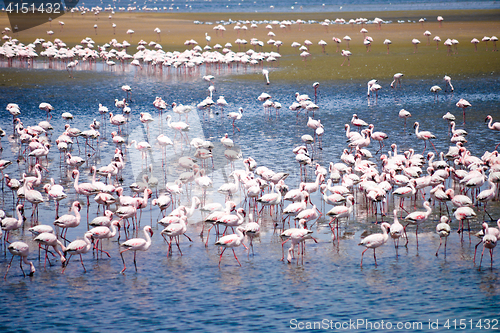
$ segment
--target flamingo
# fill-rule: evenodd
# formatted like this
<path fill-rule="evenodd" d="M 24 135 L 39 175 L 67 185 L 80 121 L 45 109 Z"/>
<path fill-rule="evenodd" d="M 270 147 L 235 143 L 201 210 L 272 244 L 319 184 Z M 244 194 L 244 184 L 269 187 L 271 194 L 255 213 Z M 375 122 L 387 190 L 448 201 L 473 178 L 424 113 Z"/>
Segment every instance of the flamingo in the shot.
<path fill-rule="evenodd" d="M 395 73 L 393 77 L 393 81 L 391 83 L 391 88 L 396 88 L 398 85 L 398 83 L 400 88 L 401 86 L 401 78 L 405 75 L 402 73 Z"/>
<path fill-rule="evenodd" d="M 97 239 L 97 241 L 94 247 L 96 249 L 97 249 L 101 239 L 108 239 L 112 238 L 116 235 L 117 231 L 116 227 L 120 228 L 119 222 L 118 220 L 114 220 L 114 221 L 110 223 L 109 227 L 104 225 L 98 226 L 93 228 L 88 231 L 91 235 L 93 239 Z M 102 250 L 102 242 L 100 251 L 106 253 L 108 257 L 110 257 L 109 253 L 105 251 Z"/>
<path fill-rule="evenodd" d="M 449 235 L 451 231 L 451 229 L 449 225 L 449 218 L 446 216 L 442 216 L 440 220 L 440 222 L 436 227 L 436 231 L 440 237 L 440 243 L 435 255 L 438 256 L 438 252 L 440 248 L 442 243 L 442 239 L 445 238 L 445 240 L 444 253 L 446 257 L 446 248 L 447 238 Z"/>
<path fill-rule="evenodd" d="M 179 236 L 182 235 L 186 236 L 192 243 L 192 241 L 190 237 L 184 234 L 187 230 L 187 226 L 186 224 L 188 216 L 183 216 L 179 218 L 179 223 L 172 223 L 162 230 L 161 234 L 166 241 L 165 236 L 167 236 L 171 239 L 168 243 L 168 253 L 172 254 L 172 240 L 175 239 L 176 243 L 177 246 L 181 255 L 182 255 L 182 252 L 179 245 Z"/>
<path fill-rule="evenodd" d="M 429 202 L 425 200 L 424 204 L 423 204 L 426 210 L 425 212 L 421 211 L 416 211 L 411 213 L 404 218 L 407 223 L 405 227 L 404 228 L 405 236 L 406 234 L 406 229 L 409 224 L 415 224 L 416 226 L 416 233 L 417 251 L 418 249 L 418 227 L 420 223 L 426 220 L 430 215 L 432 211 L 432 209 Z M 406 237 L 406 242 L 405 247 L 408 243 L 408 237 Z"/>
<path fill-rule="evenodd" d="M 464 99 L 460 99 L 456 104 L 457 107 L 462 108 L 463 112 L 463 125 L 465 125 L 465 110 L 466 108 L 471 106 L 471 105 L 468 101 Z"/>
<path fill-rule="evenodd" d="M 239 265 L 241 266 L 241 264 L 238 259 L 234 251 L 234 248 L 239 246 L 243 243 L 244 235 L 243 233 L 245 229 L 240 226 L 236 228 L 236 233 L 234 234 L 223 236 L 214 244 L 218 246 L 223 247 L 223 249 L 220 255 L 219 262 L 219 269 L 222 258 L 222 256 L 226 249 L 230 247 L 233 252 L 234 256 Z"/>
<path fill-rule="evenodd" d="M 406 109 L 401 109 L 399 112 L 399 117 L 403 119 L 404 119 L 404 130 L 406 130 L 406 124 L 407 118 L 411 117 L 411 113 L 405 110 Z"/>
<path fill-rule="evenodd" d="M 120 273 L 123 273 L 126 269 L 125 261 L 123 257 L 123 253 L 130 250 L 134 252 L 134 265 L 137 273 L 136 259 L 136 255 L 137 251 L 147 251 L 151 245 L 151 236 L 153 236 L 153 229 L 149 226 L 144 226 L 143 231 L 146 239 L 140 238 L 136 238 L 130 239 L 119 245 L 126 249 L 120 251 L 120 255 L 122 259 L 124 266 Z"/>
<path fill-rule="evenodd" d="M 300 245 L 308 239 L 313 239 L 316 243 L 317 241 L 312 237 L 313 231 L 305 228 L 306 219 L 301 219 L 299 225 L 300 223 L 301 228 L 295 228 L 289 229 L 282 233 L 281 236 L 288 238 L 282 245 L 287 241 L 291 239 L 291 245 L 288 251 L 287 262 L 290 263 L 293 258 L 294 250 L 296 245 Z M 301 252 L 299 249 L 299 256 L 301 253 L 303 258 L 304 251 L 304 247 Z"/>
<path fill-rule="evenodd" d="M 26 275 L 22 266 L 22 262 L 23 262 L 30 265 L 30 271 L 29 276 L 33 276 L 35 272 L 35 268 L 32 262 L 27 260 L 27 258 L 29 254 L 29 248 L 28 244 L 25 243 L 20 241 L 16 241 L 9 245 L 8 248 L 9 252 L 12 254 L 12 258 L 7 268 L 4 278 L 5 280 L 13 260 L 15 256 L 19 256 L 20 258 L 20 265 L 24 278 Z"/>
<path fill-rule="evenodd" d="M 349 218 L 353 210 L 354 197 L 350 194 L 346 199 L 346 205 L 339 206 L 335 206 L 326 213 L 326 215 L 331 217 L 329 224 L 333 237 L 333 242 L 337 237 L 337 244 L 339 241 L 339 225 L 338 220 L 345 217 Z M 337 233 L 335 233 L 332 224 L 336 220 L 336 227 Z"/>
<path fill-rule="evenodd" d="M 342 64 L 340 65 L 343 66 L 345 62 L 346 59 L 348 61 L 348 65 L 346 66 L 350 66 L 350 62 L 349 57 L 353 54 L 348 50 L 342 50 L 341 53 L 341 55 L 345 58 Z M 345 37 L 344 38 L 345 40 Z"/>
<path fill-rule="evenodd" d="M 493 123 L 493 119 L 491 115 L 489 115 L 485 118 L 485 122 L 489 122 L 488 123 L 487 125 L 489 129 L 497 131 L 500 131 L 500 122 L 497 122 Z M 494 150 L 496 150 L 500 143 L 495 146 Z"/>
<path fill-rule="evenodd" d="M 87 231 L 84 235 L 84 239 L 82 240 L 76 240 L 72 242 L 68 245 L 64 251 L 64 256 L 66 257 L 68 253 L 70 254 L 69 258 L 66 260 L 63 266 L 64 267 L 62 273 L 65 270 L 72 256 L 72 255 L 77 254 L 80 256 L 80 260 L 85 273 L 86 269 L 83 263 L 82 254 L 86 253 L 90 250 L 91 246 L 90 237 L 92 237 L 92 233 Z"/>
<path fill-rule="evenodd" d="M 419 122 L 415 122 L 414 125 L 415 130 L 415 134 L 418 139 L 424 140 L 425 146 L 422 154 L 424 153 L 426 148 L 426 144 L 427 140 L 429 140 L 436 151 L 437 154 L 437 151 L 432 142 L 431 139 L 435 139 L 436 137 L 429 131 L 420 131 L 419 133 Z"/>
<path fill-rule="evenodd" d="M 136 140 L 132 140 L 129 145 L 129 149 L 133 145 L 135 149 L 137 149 L 140 153 L 141 151 L 141 157 L 143 161 L 145 160 L 147 166 L 147 152 L 151 150 L 152 148 L 150 144 L 148 142 L 144 141 L 137 143 L 137 141 Z M 141 163 L 141 169 L 143 165 Z"/>
<path fill-rule="evenodd" d="M 450 86 L 450 91 L 453 92 L 454 90 L 454 88 L 452 84 L 451 83 L 451 77 L 447 75 L 446 74 L 443 78 L 443 79 L 445 82 L 445 92 L 447 91 L 447 87 Z"/>
<path fill-rule="evenodd" d="M 167 115 L 167 125 L 172 129 L 178 132 L 180 132 L 179 133 L 181 137 L 181 143 L 182 141 L 182 132 L 186 132 L 189 131 L 189 126 L 187 123 L 183 122 L 172 122 L 171 119 L 171 115 Z M 187 136 L 187 132 L 186 134 L 186 141 L 189 145 L 189 139 Z M 176 134 L 174 137 L 175 140 L 175 136 L 178 134 L 176 132 Z"/>
<path fill-rule="evenodd" d="M 399 221 L 397 215 L 397 211 L 395 208 L 393 211 L 394 221 L 389 230 L 390 235 L 394 242 L 396 252 L 399 245 L 399 239 L 404 236 L 404 228 L 400 222 Z M 397 240 L 397 245 L 396 243 Z"/>
<path fill-rule="evenodd" d="M 53 222 L 55 226 L 59 227 L 63 229 L 60 234 L 61 238 L 66 239 L 66 235 L 68 227 L 69 228 L 75 228 L 79 226 L 81 218 L 79 211 L 81 210 L 81 206 L 79 202 L 78 201 L 74 201 L 71 208 L 74 214 L 75 215 L 67 214 L 66 214 L 60 217 Z"/>
<path fill-rule="evenodd" d="M 260 234 L 260 225 L 258 222 L 254 222 L 252 218 L 252 216 L 250 213 L 249 222 L 244 227 L 244 233 L 250 240 L 250 244 L 249 244 L 252 249 L 252 254 L 254 253 L 253 250 L 253 238 Z"/>
<path fill-rule="evenodd" d="M 56 235 L 52 233 L 48 232 L 43 232 L 35 237 L 34 240 L 35 241 L 41 245 L 45 245 L 45 257 L 44 268 L 46 263 L 48 259 L 48 254 L 47 256 L 48 248 L 49 246 L 53 247 L 54 251 L 60 255 L 61 261 L 61 265 L 62 263 L 63 265 L 66 260 L 63 254 L 58 248 L 59 245 L 64 253 L 65 248 L 63 244 L 58 240 Z M 50 260 L 49 263 L 50 265 Z"/>
<path fill-rule="evenodd" d="M 75 180 L 74 183 L 74 188 L 77 194 L 79 194 L 87 196 L 87 206 L 90 206 L 90 201 L 89 197 L 92 195 L 96 195 L 97 194 L 99 190 L 93 184 L 89 183 L 79 183 L 79 178 L 80 174 L 78 170 L 73 170 L 72 175 Z"/>
<path fill-rule="evenodd" d="M 17 205 L 16 210 L 18 218 L 8 217 L 3 218 L 0 223 L 1 223 L 1 228 L 4 232 L 5 230 L 4 239 L 4 243 L 6 242 L 8 243 L 9 236 L 11 230 L 16 230 L 22 227 L 22 225 L 24 221 L 24 206 L 20 204 L 21 205 Z"/>
<path fill-rule="evenodd" d="M 228 114 L 228 118 L 232 119 L 233 131 L 234 132 L 235 125 L 235 121 L 241 119 L 243 114 L 243 108 L 240 107 L 238 110 L 238 112 L 231 112 Z M 239 132 L 241 130 L 237 127 L 235 128 L 238 129 Z"/>
<path fill-rule="evenodd" d="M 268 85 L 270 84 L 269 77 L 269 71 L 267 69 L 263 69 L 262 72 L 262 73 L 264 76 L 266 80 L 266 84 Z"/>
<path fill-rule="evenodd" d="M 388 232 L 389 229 L 390 231 L 390 224 L 386 222 L 385 222 L 381 224 L 382 233 L 371 234 L 363 239 L 361 241 L 358 245 L 362 245 L 366 247 L 366 248 L 362 253 L 360 266 L 362 267 L 363 257 L 364 253 L 371 247 L 374 251 L 374 255 L 375 265 L 377 266 L 376 256 L 375 252 L 376 248 L 377 248 L 386 243 L 389 237 Z"/>
<path fill-rule="evenodd" d="M 483 224 L 484 228 L 484 236 L 482 240 L 483 244 L 483 249 L 479 266 L 479 270 L 480 270 L 484 251 L 487 247 L 489 249 L 491 261 L 490 267 L 492 268 L 493 259 L 492 257 L 493 253 L 493 249 L 497 246 L 496 245 L 498 238 L 494 235 L 491 233 L 489 233 L 489 229 L 487 224 Z"/>

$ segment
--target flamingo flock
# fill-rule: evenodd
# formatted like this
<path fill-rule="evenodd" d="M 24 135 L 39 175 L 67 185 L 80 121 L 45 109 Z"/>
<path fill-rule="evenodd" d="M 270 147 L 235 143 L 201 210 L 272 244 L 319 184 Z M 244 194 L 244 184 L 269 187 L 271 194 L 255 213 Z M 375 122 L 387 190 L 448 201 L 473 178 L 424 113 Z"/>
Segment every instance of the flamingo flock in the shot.
<path fill-rule="evenodd" d="M 307 240 L 325 243 L 318 234 L 331 234 L 329 240 L 339 247 L 351 220 L 355 219 L 359 209 L 379 223 L 382 232 L 365 236 L 358 244 L 367 248 L 361 252 L 361 266 L 366 249 L 373 249 L 376 266 L 375 250 L 392 238 L 398 256 L 399 240 L 405 239 L 405 248 L 412 244 L 406 228 L 414 228 L 417 252 L 419 226 L 430 223 L 437 211 L 436 202 L 445 205 L 447 214 L 441 214 L 435 230 L 441 241 L 445 238 L 444 250 L 452 230 L 470 238 L 479 216 L 492 218 L 486 206 L 497 199 L 500 164 L 497 148 L 478 157 L 466 148 L 468 131 L 456 127 L 455 117 L 449 113 L 442 117 L 449 122 L 451 146 L 447 152 L 438 152 L 432 141 L 444 139 L 426 130 L 421 130 L 419 119 L 414 122 L 415 138 L 424 141 L 422 154 L 416 152 L 420 143 L 415 139 L 415 148 L 398 153 L 397 140 L 382 132 L 383 124 L 366 122 L 355 114 L 345 119 L 346 141 L 338 162 L 323 166 L 314 157 L 321 154 L 321 136 L 332 128 L 319 119 L 322 109 L 317 101 L 318 82 L 314 83 L 315 103 L 307 94 L 293 93 L 294 101 L 288 108 L 303 125 L 302 142 L 288 149 L 301 180 L 298 184 L 286 183 L 290 172 L 274 171 L 236 150 L 239 138 L 234 131 L 245 132 L 235 125 L 246 120 L 247 110 L 221 95 L 216 103 L 212 98 L 216 88 L 216 77 L 206 74 L 202 80 L 208 83 L 208 96 L 194 108 L 174 102 L 168 104 L 160 97 L 152 98 L 151 109 L 136 115 L 130 106 L 132 88 L 126 84 L 120 88 L 127 96 L 114 99 L 117 112 L 100 103 L 95 106 L 95 118 L 89 125 L 90 131 L 73 127 L 73 114 L 61 111 L 61 117 L 66 123 L 64 130 L 56 135 L 50 122 L 60 108 L 45 102 L 39 103 L 39 109 L 46 112 L 46 120 L 29 126 L 29 117 L 23 118 L 23 103 L 8 103 L 5 109 L 13 116 L 12 148 L 18 149 L 18 164 L 23 160 L 24 171 L 18 175 L 3 170 L 13 169 L 13 161 L 1 160 L 2 183 L 12 191 L 14 216 L 0 215 L 4 249 L 12 254 L 7 273 L 15 256 L 30 267 L 30 275 L 35 273 L 35 265 L 29 259 L 29 247 L 35 242 L 45 249 L 44 268 L 57 253 L 64 273 L 72 255 L 78 255 L 85 273 L 84 257 L 89 251 L 105 253 L 110 258 L 117 254 L 102 250 L 102 245 L 115 237 L 119 239 L 119 254 L 123 263 L 122 274 L 127 268 L 124 255 L 134 251 L 134 266 L 137 272 L 137 251 L 147 252 L 153 243 L 164 238 L 166 255 L 173 256 L 173 243 L 182 257 L 181 235 L 194 243 L 190 236 L 197 222 L 203 224 L 202 243 L 208 247 L 210 231 L 215 230 L 214 248 L 218 248 L 219 268 L 226 249 L 230 248 L 237 263 L 242 266 L 234 250 L 248 242 L 254 254 L 253 240 L 267 227 L 262 222 L 271 219 L 273 232 L 281 241 L 284 261 L 284 245 L 290 241 L 286 261 L 304 259 Z M 65 67 L 73 78 L 73 68 L 87 63 L 89 67 L 101 57 L 111 67 L 111 59 L 151 69 L 174 68 L 187 71 L 208 63 L 232 66 L 271 63 L 280 58 L 279 53 L 258 52 L 259 40 L 250 40 L 254 50 L 234 52 L 226 43 L 227 52 L 210 51 L 211 37 L 206 33 L 205 54 L 195 41 L 187 41 L 194 49 L 172 55 L 163 52 L 160 44 L 139 42 L 140 57 L 126 53 L 129 43 L 112 41 L 98 53 L 91 50 L 94 43 L 90 37 L 82 40 L 83 47 L 68 49 L 62 41 L 47 42 L 39 40 L 28 46 L 22 46 L 7 34 L 0 51 L 10 61 L 33 62 L 37 55 L 34 50 L 39 44 L 44 50 L 39 54 L 53 62 L 74 60 Z M 233 127 L 233 137 L 190 138 L 189 112 L 200 112 L 209 119 L 220 106 L 221 118 Z M 493 252 L 497 239 L 496 228 L 480 223 L 482 251 L 480 264 L 487 248 L 493 268 Z M 276 119 L 289 116 L 269 93 L 264 92 L 257 97 L 270 121 L 271 109 L 276 112 Z M 123 171 L 131 161 L 135 149 L 141 154 L 140 173 L 136 179 L 124 179 Z M 24 213 L 27 202 L 31 204 L 30 230 L 34 236 L 32 242 L 12 241 L 28 223 Z M 216 159 L 222 160 L 229 171 L 216 191 L 210 191 L 214 186 L 214 154 Z M 131 139 L 128 125 L 138 119 L 146 128 L 145 141 Z M 56 208 L 50 222 L 39 218 L 38 206 L 53 200 Z M 377 78 L 367 83 L 367 101 L 376 100 L 383 89 Z M 114 148 L 113 158 L 95 160 L 104 142 Z M 49 167 L 57 158 L 48 159 L 52 152 L 59 152 L 60 178 L 48 172 Z M 142 211 L 158 206 L 158 221 L 143 221 Z M 308 40 L 294 43 L 306 60 L 313 43 Z M 333 39 L 338 46 L 343 40 L 348 47 L 340 52 L 350 66 L 349 36 Z M 161 151 L 162 169 L 155 173 L 150 157 Z M 182 170 L 175 181 L 167 182 L 167 170 L 170 166 Z M 390 86 L 395 90 L 402 89 L 402 73 L 395 73 Z M 466 109 L 474 106 L 461 97 L 455 106 L 462 109 L 464 127 Z M 489 114 L 486 119 L 488 130 L 499 131 L 500 125 Z M 374 41 L 364 27 L 361 32 L 368 52 Z M 71 213 L 59 215 L 60 203 L 70 199 Z M 385 221 L 391 201 L 395 207 L 392 225 Z M 455 92 L 450 76 L 444 75 L 445 91 Z M 82 239 L 69 240 L 67 235 L 70 228 L 80 233 Z M 412 114 L 402 108 L 397 116 L 406 122 Z M 150 128 L 157 124 L 162 132 L 155 138 L 151 137 Z M 266 86 L 270 86 L 269 70 L 261 68 Z M 119 128 L 106 138 L 107 122 Z M 167 104 L 180 116 L 177 122 L 167 111 Z M 173 162 L 170 157 L 177 148 L 184 154 Z M 436 85 L 430 88 L 437 103 L 440 87 Z M 200 211 L 203 221 L 192 221 L 195 211 Z M 387 140 L 394 140 L 386 154 L 382 151 Z M 163 129 L 163 122 L 174 134 L 171 139 Z M 81 150 L 79 137 L 85 138 L 85 154 Z M 434 152 L 426 152 L 427 142 L 431 142 Z M 225 205 L 215 202 L 214 196 L 224 200 Z M 457 209 L 450 215 L 448 202 Z M 182 198 L 188 199 L 191 204 L 180 205 Z M 156 234 L 154 223 L 164 228 Z M 225 151 L 217 157 L 217 149 L 222 146 Z M 369 151 L 376 140 L 377 152 Z M 299 117 L 302 110 L 306 115 L 307 121 Z M 84 204 L 88 214 L 80 215 Z M 415 52 L 420 41 L 414 39 Z M 429 44 L 431 32 L 425 31 Z M 247 44 L 240 38 L 239 47 Z M 205 224 L 211 226 L 204 235 Z M 279 40 L 271 45 L 280 47 Z"/>

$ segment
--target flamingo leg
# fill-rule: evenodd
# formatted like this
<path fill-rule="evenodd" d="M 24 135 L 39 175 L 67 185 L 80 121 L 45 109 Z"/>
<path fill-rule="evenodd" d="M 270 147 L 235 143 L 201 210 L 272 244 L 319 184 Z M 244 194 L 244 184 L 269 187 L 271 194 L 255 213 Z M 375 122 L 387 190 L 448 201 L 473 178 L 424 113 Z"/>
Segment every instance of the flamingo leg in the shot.
<path fill-rule="evenodd" d="M 235 253 L 234 249 L 232 249 L 234 256 L 236 260 L 240 266 L 241 268 L 241 264 L 238 259 Z"/>
<path fill-rule="evenodd" d="M 363 260 L 363 256 L 364 254 L 368 249 L 367 247 L 362 253 L 361 262 L 360 267 L 362 267 Z"/>
<path fill-rule="evenodd" d="M 222 257 L 223 254 L 226 249 L 227 248 L 224 248 L 221 253 L 220 255 L 219 262 L 219 267 L 220 269 L 220 265 Z"/>
<path fill-rule="evenodd" d="M 11 264 L 13 260 L 14 256 L 12 256 L 11 261 L 10 261 L 8 266 L 7 269 L 7 270 L 4 276 L 4 279 L 6 279 L 6 277 L 11 266 Z M 24 274 L 24 271 L 23 272 Z"/>

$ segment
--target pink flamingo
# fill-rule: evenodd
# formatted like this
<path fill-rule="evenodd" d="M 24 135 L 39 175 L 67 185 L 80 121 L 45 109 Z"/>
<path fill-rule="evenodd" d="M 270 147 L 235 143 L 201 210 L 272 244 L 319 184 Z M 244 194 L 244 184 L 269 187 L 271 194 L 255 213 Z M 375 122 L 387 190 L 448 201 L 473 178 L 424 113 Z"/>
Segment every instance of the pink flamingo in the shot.
<path fill-rule="evenodd" d="M 484 255 L 484 251 L 487 247 L 489 249 L 491 261 L 490 267 L 492 268 L 492 264 L 493 260 L 492 256 L 493 254 L 493 250 L 496 246 L 497 240 L 498 240 L 496 236 L 492 233 L 489 233 L 489 229 L 487 224 L 486 223 L 485 227 L 483 223 L 484 229 L 484 234 L 485 234 L 482 240 L 483 244 L 483 249 L 479 266 L 479 270 L 480 270 L 483 256 Z"/>
<path fill-rule="evenodd" d="M 84 239 L 82 240 L 76 240 L 72 242 L 68 245 L 64 251 L 64 255 L 67 256 L 68 252 L 70 254 L 69 258 L 64 262 L 62 273 L 65 270 L 73 254 L 78 254 L 80 257 L 81 264 L 84 270 L 86 273 L 86 269 L 83 263 L 82 254 L 86 253 L 90 250 L 91 246 L 90 237 L 92 237 L 92 233 L 87 231 L 84 235 Z"/>
<path fill-rule="evenodd" d="M 88 231 L 92 236 L 92 238 L 97 240 L 94 246 L 94 249 L 98 250 L 98 246 L 100 242 L 101 243 L 101 247 L 100 251 L 106 253 L 108 257 L 110 257 L 109 253 L 105 251 L 102 250 L 102 243 L 99 241 L 102 239 L 108 239 L 112 238 L 116 235 L 117 231 L 116 227 L 120 228 L 119 222 L 120 221 L 116 220 L 112 222 L 111 221 L 110 227 L 106 226 L 98 226 L 93 228 Z"/>
<path fill-rule="evenodd" d="M 488 122 L 488 128 L 492 130 L 500 131 L 500 122 L 497 122 L 493 123 L 493 120 L 491 115 L 488 115 L 485 120 L 485 122 Z M 500 143 L 495 146 L 494 150 L 496 150 Z"/>
<path fill-rule="evenodd" d="M 219 239 L 215 244 L 216 245 L 224 248 L 221 253 L 220 255 L 219 262 L 219 269 L 222 258 L 222 256 L 226 249 L 230 247 L 233 252 L 234 256 L 239 265 L 241 266 L 241 264 L 238 259 L 234 251 L 234 248 L 239 246 L 242 244 L 244 237 L 244 228 L 240 226 L 236 228 L 236 233 L 234 234 L 224 236 Z"/>
<path fill-rule="evenodd" d="M 440 220 L 440 222 L 436 227 L 436 231 L 440 237 L 440 243 L 435 255 L 438 256 L 438 252 L 440 248 L 442 243 L 442 239 L 445 238 L 444 254 L 446 257 L 446 250 L 447 238 L 451 232 L 451 229 L 449 225 L 449 218 L 446 216 L 442 216 Z"/>
<path fill-rule="evenodd" d="M 415 121 L 414 126 L 415 130 L 415 134 L 418 139 L 424 140 L 425 146 L 422 154 L 424 153 L 426 148 L 426 144 L 427 140 L 429 140 L 436 151 L 437 154 L 437 151 L 432 142 L 431 139 L 435 139 L 436 137 L 429 131 L 420 131 L 419 133 L 419 123 Z"/>
<path fill-rule="evenodd" d="M 406 229 L 409 224 L 415 224 L 416 226 L 416 233 L 417 251 L 418 249 L 418 227 L 420 223 L 426 220 L 430 215 L 432 211 L 432 209 L 429 202 L 425 200 L 424 205 L 424 206 L 426 210 L 425 212 L 421 211 L 417 211 L 411 213 L 405 217 L 405 221 L 407 222 L 406 226 L 404 228 L 405 236 L 406 234 Z M 406 237 L 406 242 L 405 247 L 408 243 L 408 237 Z"/>
<path fill-rule="evenodd" d="M 130 250 L 134 252 L 134 265 L 137 273 L 136 259 L 136 255 L 137 251 L 146 251 L 150 248 L 151 244 L 151 236 L 153 236 L 153 229 L 149 226 L 144 226 L 143 231 L 146 239 L 140 238 L 136 238 L 130 239 L 119 245 L 125 248 L 124 250 L 120 251 L 120 255 L 122 259 L 124 266 L 120 273 L 123 273 L 126 269 L 125 260 L 124 262 L 123 253 Z"/>
<path fill-rule="evenodd" d="M 457 107 L 462 108 L 463 112 L 463 125 L 465 125 L 465 110 L 466 108 L 471 106 L 471 105 L 468 101 L 464 99 L 460 99 L 456 104 Z"/>
<path fill-rule="evenodd" d="M 191 238 L 184 233 L 187 231 L 187 226 L 186 224 L 187 220 L 187 216 L 183 216 L 179 219 L 179 223 L 175 223 L 169 224 L 166 228 L 161 231 L 161 235 L 163 236 L 166 241 L 165 236 L 167 236 L 171 239 L 168 243 L 169 247 L 168 246 L 168 251 L 171 255 L 172 251 L 172 240 L 175 239 L 176 243 L 177 246 L 181 255 L 182 255 L 182 252 L 180 248 L 179 241 L 179 236 L 182 235 L 186 236 L 191 242 L 192 242 Z"/>
<path fill-rule="evenodd" d="M 362 267 L 363 257 L 364 253 L 371 247 L 374 251 L 374 255 L 375 265 L 377 265 L 375 250 L 382 245 L 386 243 L 389 237 L 388 232 L 389 229 L 390 231 L 390 224 L 386 222 L 385 222 L 381 224 L 381 226 L 383 233 L 380 233 L 372 234 L 368 236 L 361 240 L 361 242 L 357 245 L 362 245 L 366 247 L 366 248 L 362 253 L 360 266 Z"/>
<path fill-rule="evenodd" d="M 16 230 L 22 227 L 22 225 L 24 221 L 24 215 L 23 217 L 24 210 L 24 206 L 20 204 L 21 205 L 17 205 L 16 210 L 18 218 L 17 219 L 12 217 L 7 217 L 1 220 L 1 228 L 4 232 L 5 230 L 4 239 L 4 244 L 9 242 L 8 241 L 11 229 L 12 230 Z"/>
<path fill-rule="evenodd" d="M 48 254 L 47 254 L 49 246 L 53 247 L 54 251 L 59 254 L 61 259 L 61 262 L 63 265 L 66 260 L 63 254 L 58 248 L 59 245 L 64 252 L 65 248 L 63 244 L 58 240 L 56 235 L 52 233 L 48 232 L 45 232 L 40 234 L 33 239 L 41 245 L 45 245 L 45 258 L 44 267 L 45 269 L 46 262 L 48 259 Z M 50 266 L 50 262 L 49 260 L 49 264 Z"/>
<path fill-rule="evenodd" d="M 12 254 L 12 258 L 7 268 L 4 278 L 5 280 L 13 260 L 15 256 L 19 256 L 20 258 L 20 266 L 24 277 L 27 275 L 25 274 L 22 266 L 22 262 L 23 262 L 30 265 L 30 271 L 29 276 L 33 276 L 35 272 L 35 268 L 32 262 L 27 260 L 27 258 L 29 254 L 29 245 L 23 242 L 17 241 L 9 245 L 8 248 L 9 252 Z"/>
<path fill-rule="evenodd" d="M 336 206 L 326 213 L 326 215 L 331 217 L 329 224 L 333 237 L 333 241 L 337 238 L 337 243 L 339 243 L 339 222 L 338 224 L 339 219 L 345 217 L 349 218 L 353 210 L 354 197 L 351 195 L 349 195 L 346 200 L 346 205 Z M 336 220 L 336 234 L 335 232 L 332 223 Z"/>
<path fill-rule="evenodd" d="M 60 236 L 64 239 L 66 240 L 66 235 L 68 227 L 69 228 L 75 228 L 79 226 L 81 218 L 81 216 L 79 212 L 81 210 L 81 206 L 79 202 L 78 201 L 74 201 L 71 208 L 74 214 L 75 215 L 67 214 L 66 214 L 60 217 L 54 221 L 54 225 L 59 227 L 62 228 Z"/>
<path fill-rule="evenodd" d="M 346 59 L 348 61 L 348 65 L 346 66 L 350 66 L 350 62 L 349 57 L 353 54 L 348 50 L 342 50 L 341 53 L 341 55 L 345 58 L 342 64 L 340 65 L 343 66 L 345 62 Z"/>
<path fill-rule="evenodd" d="M 90 205 L 90 201 L 89 197 L 92 195 L 96 195 L 98 193 L 98 189 L 93 184 L 89 183 L 79 183 L 79 179 L 80 173 L 78 170 L 73 170 L 72 175 L 75 180 L 74 183 L 74 188 L 77 194 L 85 195 L 87 198 L 87 207 L 91 206 Z"/>

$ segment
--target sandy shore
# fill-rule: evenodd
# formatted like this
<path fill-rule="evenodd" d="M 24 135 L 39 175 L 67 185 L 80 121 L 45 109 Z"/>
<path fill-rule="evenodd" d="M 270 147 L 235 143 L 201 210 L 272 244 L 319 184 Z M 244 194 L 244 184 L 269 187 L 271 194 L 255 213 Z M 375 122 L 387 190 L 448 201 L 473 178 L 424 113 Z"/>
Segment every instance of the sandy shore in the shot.
<path fill-rule="evenodd" d="M 296 19 L 321 21 L 327 18 L 333 20 L 338 16 L 348 20 L 352 18 L 363 17 L 370 19 L 377 17 L 394 22 L 382 26 L 380 30 L 374 25 L 365 26 L 373 40 L 370 53 L 366 51 L 359 25 L 331 25 L 326 28 L 318 24 L 294 25 L 288 31 L 275 26 L 273 31 L 276 35 L 273 39 L 283 41 L 280 51 L 282 57 L 278 64 L 264 64 L 271 69 L 271 80 L 296 80 L 365 79 L 369 77 L 390 77 L 397 72 L 403 72 L 406 77 L 419 78 L 441 77 L 445 74 L 454 76 L 497 75 L 500 70 L 499 52 L 492 52 L 493 46 L 490 41 L 486 52 L 486 44 L 481 42 L 476 53 L 470 41 L 474 38 L 481 40 L 483 36 L 500 35 L 500 11 L 477 10 L 473 11 L 438 11 L 377 12 L 339 13 L 128 13 L 117 13 L 109 20 L 107 11 L 96 17 L 92 14 L 66 14 L 49 23 L 15 34 L 16 38 L 23 43 L 29 43 L 38 38 L 49 40 L 60 38 L 70 47 L 78 43 L 85 37 L 91 37 L 99 46 L 115 38 L 119 41 L 127 40 L 133 45 L 128 52 L 133 53 L 139 40 L 158 41 L 158 36 L 153 30 L 158 26 L 161 30 L 161 44 L 164 51 L 182 51 L 187 48 L 183 43 L 188 39 L 194 39 L 202 46 L 206 45 L 205 32 L 212 36 L 211 45 L 233 43 L 233 50 L 238 51 L 238 46 L 233 42 L 238 38 L 247 39 L 256 38 L 266 43 L 270 38 L 264 24 L 259 24 L 257 28 L 237 33 L 232 25 L 226 26 L 227 31 L 222 35 L 217 35 L 213 29 L 214 25 L 193 25 L 194 20 L 214 22 L 218 20 L 269 20 Z M 343 38 L 346 34 L 352 38 L 349 49 L 352 53 L 351 66 L 339 66 L 344 61 L 331 37 Z M 303 44 L 306 39 L 311 40 L 310 55 L 305 62 L 299 55 L 300 51 L 290 46 L 293 41 Z M 443 42 L 448 38 L 457 39 L 460 43 L 455 54 L 449 56 Z M 0 13 L 0 27 L 10 26 L 6 13 Z M 421 40 L 417 53 L 414 53 L 413 38 Z M 386 38 L 392 41 L 389 55 L 383 42 Z M 426 29 L 432 33 L 429 46 L 423 33 Z M 436 35 L 442 38 L 438 50 L 432 39 Z M 321 39 L 328 43 L 324 54 L 318 43 Z M 436 20 L 437 15 L 442 15 L 445 19 L 441 28 Z M 423 17 L 428 19 L 422 26 L 417 20 Z M 277 50 L 266 44 L 263 51 Z M 132 35 L 125 34 L 128 28 L 136 32 Z M 65 25 L 62 30 L 57 21 L 63 21 Z M 348 47 L 344 41 L 340 45 L 341 49 Z M 113 33 L 112 23 L 116 24 L 116 34 Z M 52 36 L 47 35 L 48 30 L 55 31 Z M 262 79 L 251 75 L 247 79 Z M 97 35 L 93 25 L 98 24 Z M 406 20 L 402 25 L 397 20 Z M 408 24 L 408 20 L 418 22 Z"/>

